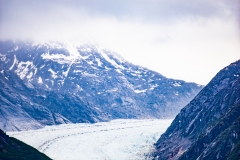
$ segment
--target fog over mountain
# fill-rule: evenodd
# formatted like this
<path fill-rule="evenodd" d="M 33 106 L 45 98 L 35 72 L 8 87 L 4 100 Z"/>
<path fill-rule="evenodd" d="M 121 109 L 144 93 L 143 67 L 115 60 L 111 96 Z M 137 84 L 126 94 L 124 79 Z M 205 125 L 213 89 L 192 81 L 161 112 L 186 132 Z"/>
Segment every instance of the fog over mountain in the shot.
<path fill-rule="evenodd" d="M 190 82 L 206 85 L 217 72 L 222 68 L 239 58 L 239 45 L 240 41 L 239 36 L 239 6 L 240 4 L 238 0 L 198 0 L 194 1 L 176 0 L 169 1 L 165 0 L 157 1 L 151 1 L 141 0 L 137 2 L 132 0 L 114 1 L 107 0 L 103 2 L 99 1 L 73 0 L 59 0 L 57 3 L 53 0 L 44 1 L 30 0 L 9 0 L 7 1 L 0 1 L 0 39 L 30 39 L 39 40 L 68 41 L 70 40 L 99 45 L 116 52 L 130 62 L 150 69 L 160 73 L 169 78 L 180 79 Z M 178 67 L 172 67 L 173 65 Z"/>

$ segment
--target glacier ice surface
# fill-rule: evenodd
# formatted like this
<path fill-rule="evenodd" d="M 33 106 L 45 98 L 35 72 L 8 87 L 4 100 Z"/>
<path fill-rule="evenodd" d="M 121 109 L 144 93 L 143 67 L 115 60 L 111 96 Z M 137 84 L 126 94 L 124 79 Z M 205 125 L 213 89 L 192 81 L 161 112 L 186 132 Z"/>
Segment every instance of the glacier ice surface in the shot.
<path fill-rule="evenodd" d="M 65 124 L 54 126 L 48 126 L 41 129 L 17 132 L 7 132 L 11 136 L 17 138 L 26 143 L 36 148 L 50 157 L 57 160 L 77 159 L 86 160 L 92 159 L 99 160 L 136 160 L 146 159 L 145 155 L 152 151 L 153 145 L 161 135 L 165 131 L 172 121 L 172 119 L 147 119 L 143 120 L 125 119 L 119 119 L 117 120 L 113 120 L 109 122 L 102 122 L 91 124 L 86 123 L 72 124 Z"/>

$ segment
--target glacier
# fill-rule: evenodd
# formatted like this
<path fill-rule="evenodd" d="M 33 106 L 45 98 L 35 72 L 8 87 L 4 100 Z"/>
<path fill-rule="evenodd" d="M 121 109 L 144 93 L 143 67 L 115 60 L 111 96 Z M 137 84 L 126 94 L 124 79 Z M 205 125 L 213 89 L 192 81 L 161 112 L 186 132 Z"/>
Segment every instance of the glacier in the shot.
<path fill-rule="evenodd" d="M 118 119 L 107 122 L 102 122 L 91 124 L 87 123 L 69 124 L 64 124 L 52 126 L 47 126 L 37 130 L 32 130 L 17 132 L 8 132 L 7 134 L 20 140 L 34 147 L 51 158 L 57 160 L 65 160 L 69 159 L 74 160 L 87 160 L 91 159 L 98 160 L 133 160 L 150 159 L 149 154 L 153 151 L 154 147 L 153 146 L 162 133 L 164 133 L 167 128 L 171 123 L 173 119 L 145 119 L 141 120 L 131 119 Z"/>

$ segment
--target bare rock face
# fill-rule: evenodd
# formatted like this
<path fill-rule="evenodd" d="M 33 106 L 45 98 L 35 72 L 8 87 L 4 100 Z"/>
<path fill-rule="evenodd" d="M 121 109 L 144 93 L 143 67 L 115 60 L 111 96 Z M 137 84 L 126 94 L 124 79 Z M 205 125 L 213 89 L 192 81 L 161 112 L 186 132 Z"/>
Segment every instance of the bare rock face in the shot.
<path fill-rule="evenodd" d="M 172 160 L 179 159 L 183 160 L 186 159 L 191 160 L 199 159 L 197 160 L 222 159 L 230 159 L 236 157 L 239 159 L 240 127 L 240 59 L 221 70 L 201 92 L 185 107 L 181 110 L 165 133 L 160 138 L 155 145 L 157 149 L 153 155 L 155 159 L 166 159 Z"/>
<path fill-rule="evenodd" d="M 39 43 L 24 41 L 1 41 L 0 44 L 0 114 L 0 127 L 4 130 L 23 130 L 36 128 L 40 128 L 46 125 L 52 125 L 66 123 L 91 122 L 106 121 L 118 118 L 172 118 L 204 87 L 193 83 L 188 83 L 181 80 L 168 79 L 160 74 L 142 67 L 131 64 L 113 52 L 90 45 L 82 45 L 71 43 L 49 42 L 43 42 Z"/>

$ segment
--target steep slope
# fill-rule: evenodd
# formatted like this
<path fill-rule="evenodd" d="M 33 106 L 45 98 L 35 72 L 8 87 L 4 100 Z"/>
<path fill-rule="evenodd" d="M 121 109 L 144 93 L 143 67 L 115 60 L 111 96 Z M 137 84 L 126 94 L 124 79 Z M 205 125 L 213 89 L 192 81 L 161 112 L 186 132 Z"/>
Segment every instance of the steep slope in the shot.
<path fill-rule="evenodd" d="M 90 122 L 106 121 L 117 118 L 171 118 L 175 116 L 203 87 L 194 83 L 188 83 L 180 80 L 168 79 L 160 74 L 142 67 L 134 65 L 128 62 L 115 53 L 89 45 L 81 45 L 72 43 L 46 42 L 37 43 L 22 41 L 0 41 L 0 84 L 1 82 L 0 95 L 1 100 L 0 117 L 1 120 L 0 127 L 5 130 L 19 130 L 31 128 L 37 128 L 46 125 L 65 123 Z M 31 122 L 26 125 L 25 122 Z"/>
<path fill-rule="evenodd" d="M 176 117 L 168 129 L 160 138 L 155 145 L 156 145 L 156 151 L 154 154 L 155 159 L 199 159 L 197 160 L 206 159 L 227 159 L 227 157 L 236 156 L 236 147 L 239 147 L 240 133 L 239 131 L 240 125 L 239 121 L 240 117 L 239 111 L 240 101 L 240 59 L 237 62 L 233 63 L 221 70 L 201 92 L 185 107 L 181 111 Z"/>
<path fill-rule="evenodd" d="M 94 122 L 97 120 L 102 121 L 105 119 L 97 119 L 97 115 L 102 114 L 88 106 L 77 97 L 70 94 L 63 94 L 50 91 L 46 91 L 39 89 L 29 88 L 23 83 L 19 77 L 6 71 L 5 70 L 4 74 L 0 74 L 0 83 L 2 87 L 0 90 L 0 102 L 1 106 L 0 111 L 0 127 L 8 131 L 15 130 L 25 130 L 35 128 L 35 129 L 43 127 L 45 125 L 50 125 L 66 123 L 87 122 Z M 4 76 L 9 78 L 4 78 Z"/>
<path fill-rule="evenodd" d="M 42 153 L 41 153 L 36 149 L 14 138 L 7 136 L 1 129 L 0 132 L 0 159 L 3 160 L 27 160 L 31 159 L 40 160 L 50 160 L 50 158 L 45 155 Z"/>
<path fill-rule="evenodd" d="M 240 104 L 237 104 L 222 118 L 215 124 L 214 125 L 209 133 L 199 137 L 196 142 L 194 142 L 191 146 L 179 159 L 181 160 L 190 159 L 188 160 L 201 159 L 209 160 L 222 159 L 234 159 L 238 160 L 240 157 L 240 152 L 239 148 L 240 140 Z M 234 152 L 235 148 L 237 152 L 235 154 Z"/>

